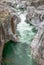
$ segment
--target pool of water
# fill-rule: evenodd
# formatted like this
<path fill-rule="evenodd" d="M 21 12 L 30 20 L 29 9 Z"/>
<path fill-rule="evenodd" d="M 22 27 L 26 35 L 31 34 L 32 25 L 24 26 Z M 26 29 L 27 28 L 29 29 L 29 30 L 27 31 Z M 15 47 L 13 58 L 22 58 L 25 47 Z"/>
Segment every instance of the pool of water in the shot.
<path fill-rule="evenodd" d="M 22 13 L 19 15 L 21 19 L 21 22 L 18 24 L 17 29 L 17 33 L 19 37 L 19 41 L 21 42 L 15 42 L 11 41 L 7 42 L 7 45 L 6 43 L 4 47 L 3 54 L 2 65 L 36 65 L 36 61 L 34 60 L 33 59 L 31 55 L 30 46 L 31 43 L 37 31 L 34 26 L 25 22 L 26 18 L 26 14 L 24 13 Z M 18 13 L 19 13 L 19 12 L 18 11 Z"/>

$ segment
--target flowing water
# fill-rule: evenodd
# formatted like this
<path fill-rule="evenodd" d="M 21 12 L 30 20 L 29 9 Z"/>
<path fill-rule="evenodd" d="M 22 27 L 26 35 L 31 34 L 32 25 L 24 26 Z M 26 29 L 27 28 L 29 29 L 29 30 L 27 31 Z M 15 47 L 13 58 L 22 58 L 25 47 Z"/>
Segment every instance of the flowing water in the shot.
<path fill-rule="evenodd" d="M 36 65 L 36 63 L 34 59 L 33 61 L 30 50 L 30 45 L 37 31 L 34 26 L 25 22 L 26 20 L 26 16 L 25 12 L 23 13 L 22 14 L 20 10 L 19 9 L 18 13 L 21 19 L 21 22 L 18 24 L 17 29 L 17 33 L 19 37 L 19 41 L 21 42 L 17 43 L 12 41 L 6 42 L 8 43 L 4 46 L 3 55 L 3 61 L 2 65 Z"/>

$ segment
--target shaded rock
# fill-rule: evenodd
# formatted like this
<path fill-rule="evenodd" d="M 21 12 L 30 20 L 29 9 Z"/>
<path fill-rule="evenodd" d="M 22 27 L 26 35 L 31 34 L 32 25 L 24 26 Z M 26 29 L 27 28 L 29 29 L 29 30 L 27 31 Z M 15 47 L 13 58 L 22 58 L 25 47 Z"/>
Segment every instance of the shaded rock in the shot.
<path fill-rule="evenodd" d="M 17 12 L 13 12 L 13 8 L 12 11 L 6 4 L 2 3 L 0 3 L 0 44 L 1 42 L 0 47 L 0 65 L 1 65 L 1 62 L 3 49 L 5 42 L 8 42 L 9 40 L 18 41 L 18 37 L 16 33 L 16 29 L 17 25 L 20 21 L 20 19 L 18 15 L 14 13 L 16 13 Z"/>
<path fill-rule="evenodd" d="M 42 25 L 41 24 L 44 23 L 44 10 L 41 9 L 40 11 L 39 8 L 37 9 L 34 7 L 33 6 L 27 7 L 27 16 L 26 16 L 26 19 L 27 21 L 26 22 L 31 23 L 33 25 L 39 28 L 39 27 L 42 28 Z M 40 26 L 41 26 L 41 27 Z"/>
<path fill-rule="evenodd" d="M 44 65 L 44 61 L 43 63 L 44 59 L 44 40 L 43 42 L 44 38 L 44 32 L 41 30 L 39 30 L 39 31 L 33 40 L 31 46 L 31 53 L 34 59 L 36 59 L 36 62 L 41 65 Z"/>

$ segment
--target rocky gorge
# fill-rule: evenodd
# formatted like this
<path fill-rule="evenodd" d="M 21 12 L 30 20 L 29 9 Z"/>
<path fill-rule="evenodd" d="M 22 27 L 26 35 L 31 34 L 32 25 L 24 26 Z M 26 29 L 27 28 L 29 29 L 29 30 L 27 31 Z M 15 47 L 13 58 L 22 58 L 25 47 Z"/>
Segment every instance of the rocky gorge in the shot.
<path fill-rule="evenodd" d="M 44 65 L 44 0 L 1 0 L 0 3 L 0 65 Z M 12 61 L 11 59 L 12 57 Z"/>

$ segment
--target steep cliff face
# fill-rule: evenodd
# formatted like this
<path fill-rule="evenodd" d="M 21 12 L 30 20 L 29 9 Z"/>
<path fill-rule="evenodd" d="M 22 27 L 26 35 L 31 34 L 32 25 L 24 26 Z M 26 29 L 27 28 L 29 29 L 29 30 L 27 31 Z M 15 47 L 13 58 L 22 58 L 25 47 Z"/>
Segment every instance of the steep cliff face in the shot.
<path fill-rule="evenodd" d="M 32 42 L 31 47 L 31 53 L 33 58 L 36 59 L 38 65 L 41 64 L 39 65 L 44 65 L 44 0 L 24 0 L 26 1 L 22 0 L 14 0 L 16 1 L 12 0 L 1 0 L 0 3 L 0 31 L 1 29 L 0 34 L 0 55 L 1 59 L 0 57 L 0 63 L 2 58 L 2 53 L 4 45 L 4 43 L 10 40 L 17 41 L 16 28 L 17 25 L 20 21 L 19 15 L 21 14 L 17 15 L 15 8 L 16 6 L 20 8 L 22 11 L 22 9 L 26 9 L 26 15 L 27 13 L 26 19 L 26 23 L 27 21 L 30 25 L 30 23 L 35 26 L 35 28 L 39 29 L 38 30 L 37 35 L 36 33 L 35 37 Z M 0 64 L 1 65 L 1 62 Z"/>
<path fill-rule="evenodd" d="M 44 1 L 42 0 L 37 1 L 39 2 L 33 2 L 31 3 L 31 7 L 28 7 L 27 10 L 29 12 L 27 16 L 28 23 L 30 23 L 34 25 L 36 28 L 37 26 L 38 31 L 36 35 L 35 36 L 35 37 L 32 42 L 31 47 L 31 53 L 34 59 L 36 59 L 38 65 L 44 65 Z M 28 19 L 28 17 L 29 17 L 29 18 Z"/>
<path fill-rule="evenodd" d="M 27 17 L 26 21 L 27 20 L 26 22 L 30 24 L 30 23 L 35 26 L 38 30 L 37 35 L 36 33 L 35 37 L 32 42 L 31 47 L 31 53 L 33 58 L 36 59 L 38 65 L 44 65 L 44 0 L 31 0 L 31 2 L 30 6 L 27 7 L 27 14 L 26 19 Z"/>
<path fill-rule="evenodd" d="M 15 12 L 11 12 L 14 10 L 9 9 L 9 8 L 6 4 L 2 3 L 0 3 L 0 65 L 1 65 L 2 54 L 4 45 L 6 44 L 4 43 L 10 40 L 17 41 L 18 41 L 18 38 L 16 34 L 16 29 L 17 25 L 20 21 L 20 19 L 18 15 L 14 13 L 17 13 Z"/>

